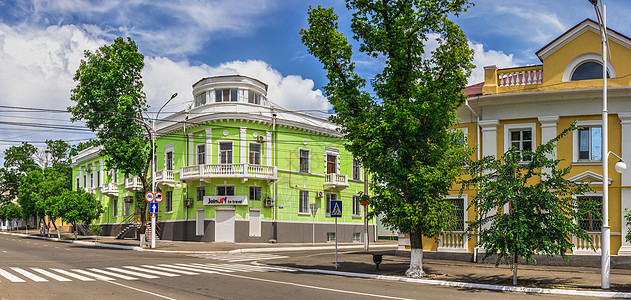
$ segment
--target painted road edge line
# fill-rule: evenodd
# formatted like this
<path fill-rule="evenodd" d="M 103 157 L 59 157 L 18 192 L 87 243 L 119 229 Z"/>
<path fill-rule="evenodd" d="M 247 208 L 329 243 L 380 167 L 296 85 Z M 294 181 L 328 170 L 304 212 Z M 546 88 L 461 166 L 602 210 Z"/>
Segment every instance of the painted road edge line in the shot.
<path fill-rule="evenodd" d="M 631 298 L 631 293 L 621 292 L 593 291 L 565 289 L 557 289 L 535 288 L 496 285 L 446 281 L 440 280 L 422 279 L 393 276 L 379 275 L 339 271 L 316 269 L 300 269 L 300 271 L 313 273 L 317 273 L 353 277 L 396 281 L 427 284 L 454 287 L 459 287 L 477 289 L 517 292 L 545 294 L 570 295 L 575 296 L 600 297 L 617 298 Z"/>

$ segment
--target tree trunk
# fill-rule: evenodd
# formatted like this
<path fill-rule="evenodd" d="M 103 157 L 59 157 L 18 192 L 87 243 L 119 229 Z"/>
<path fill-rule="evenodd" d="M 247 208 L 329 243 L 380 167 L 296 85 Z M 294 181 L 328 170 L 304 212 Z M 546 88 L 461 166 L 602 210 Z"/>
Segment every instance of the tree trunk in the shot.
<path fill-rule="evenodd" d="M 404 273 L 409 277 L 413 277 L 417 278 L 425 276 L 425 272 L 423 271 L 422 264 L 423 251 L 422 240 L 422 235 L 419 233 L 410 233 L 411 253 L 410 261 L 410 265 L 409 269 Z"/>
<path fill-rule="evenodd" d="M 52 221 L 53 226 L 57 232 L 58 238 L 60 238 L 60 234 L 59 230 L 56 225 L 54 221 Z"/>
<path fill-rule="evenodd" d="M 517 285 L 517 279 L 518 261 L 518 256 L 516 252 L 514 255 L 513 276 L 513 285 Z"/>

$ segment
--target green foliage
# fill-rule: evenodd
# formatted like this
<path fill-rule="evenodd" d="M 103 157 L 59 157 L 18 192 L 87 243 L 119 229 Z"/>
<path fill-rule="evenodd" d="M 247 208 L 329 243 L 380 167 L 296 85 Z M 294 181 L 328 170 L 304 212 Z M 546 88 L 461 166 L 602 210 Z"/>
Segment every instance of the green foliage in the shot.
<path fill-rule="evenodd" d="M 385 59 L 384 69 L 370 82 L 377 97 L 373 97 L 365 90 L 366 80 L 355 73 L 352 48 L 347 39 L 338 29 L 338 17 L 331 8 L 310 8 L 308 12 L 309 28 L 300 30 L 302 43 L 326 68 L 328 83 L 323 90 L 336 111 L 331 120 L 342 126 L 342 132 L 348 141 L 347 148 L 371 173 L 375 182 L 382 183 L 374 187 L 375 196 L 370 199 L 371 217 L 379 214 L 383 215 L 383 222 L 393 229 L 412 234 L 413 248 L 419 248 L 420 236 L 436 237 L 444 230 L 451 228 L 455 221 L 450 213 L 452 204 L 442 199 L 460 173 L 462 162 L 470 152 L 459 143 L 449 128 L 456 123 L 456 109 L 466 100 L 462 92 L 471 68 L 472 52 L 469 48 L 465 34 L 449 17 L 466 9 L 469 3 L 465 0 L 413 1 L 406 0 L 390 1 L 347 0 L 347 8 L 353 11 L 351 26 L 355 38 L 360 44 L 359 51 L 369 56 Z M 426 53 L 426 43 L 433 38 L 438 45 L 435 50 Z"/>
<path fill-rule="evenodd" d="M 627 242 L 631 242 L 631 211 L 627 210 L 626 209 L 624 215 L 625 213 L 626 225 L 628 226 L 628 230 L 626 234 L 626 240 Z"/>
<path fill-rule="evenodd" d="M 560 255 L 567 260 L 565 252 L 573 248 L 571 235 L 587 240 L 593 248 L 593 242 L 585 230 L 581 229 L 575 221 L 587 212 L 596 218 L 601 216 L 597 203 L 580 202 L 572 196 L 581 195 L 590 190 L 588 185 L 571 181 L 564 178 L 570 171 L 571 167 L 563 168 L 558 167 L 560 160 L 550 158 L 556 142 L 573 130 L 578 129 L 573 124 L 554 139 L 540 146 L 534 151 L 525 151 L 521 154 L 514 148 L 509 149 L 504 155 L 497 159 L 491 155 L 478 161 L 470 163 L 467 171 L 471 178 L 463 181 L 463 189 L 468 188 L 477 189 L 477 194 L 472 200 L 470 205 L 474 207 L 478 218 L 469 222 L 467 230 L 471 232 L 479 231 L 479 239 L 478 246 L 486 249 L 485 259 L 492 255 L 498 254 L 498 265 L 502 259 L 513 263 L 517 267 L 518 258 L 536 262 L 533 257 L 537 254 L 552 255 Z M 531 157 L 531 161 L 522 163 L 522 157 Z M 504 207 L 509 207 L 509 213 L 502 213 Z"/>
<path fill-rule="evenodd" d="M 91 232 L 96 235 L 99 236 L 102 234 L 102 227 L 99 225 L 94 224 L 90 226 L 90 232 Z"/>
<path fill-rule="evenodd" d="M 37 148 L 28 143 L 24 142 L 21 146 L 12 146 L 4 151 L 5 159 L 4 164 L 4 168 L 0 168 L 0 203 L 11 201 L 18 196 L 21 176 L 30 171 L 39 168 L 34 158 L 34 154 L 37 152 Z"/>
<path fill-rule="evenodd" d="M 17 219 L 22 217 L 21 207 L 11 202 L 7 202 L 7 203 L 0 204 L 0 220 L 10 220 Z"/>
<path fill-rule="evenodd" d="M 67 191 L 60 195 L 53 197 L 54 207 L 56 216 L 63 218 L 64 221 L 74 225 L 82 223 L 90 224 L 100 216 L 104 211 L 104 210 L 100 202 L 95 199 L 95 196 L 82 190 L 77 191 Z"/>

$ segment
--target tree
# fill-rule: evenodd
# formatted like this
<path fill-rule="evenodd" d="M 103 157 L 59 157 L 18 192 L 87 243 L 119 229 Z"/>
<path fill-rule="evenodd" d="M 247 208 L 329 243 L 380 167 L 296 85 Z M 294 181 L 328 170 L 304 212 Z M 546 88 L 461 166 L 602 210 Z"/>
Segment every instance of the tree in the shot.
<path fill-rule="evenodd" d="M 20 176 L 23 175 L 29 171 L 39 168 L 35 160 L 34 155 L 38 149 L 31 144 L 24 142 L 19 146 L 12 146 L 4 151 L 5 158 L 4 167 L 0 169 L 0 198 L 0 202 L 4 202 L 11 201 L 17 197 L 20 181 Z"/>
<path fill-rule="evenodd" d="M 5 202 L 7 203 L 0 204 L 0 220 L 5 220 L 10 222 L 15 219 L 21 218 L 22 214 L 21 209 L 21 207 L 11 202 Z"/>
<path fill-rule="evenodd" d="M 86 120 L 86 126 L 96 133 L 95 145 L 102 146 L 101 154 L 108 169 L 116 169 L 125 174 L 139 177 L 143 185 L 143 193 L 135 193 L 135 200 L 140 208 L 141 222 L 140 232 L 144 233 L 146 226 L 146 213 L 147 203 L 140 198 L 148 189 L 147 174 L 150 163 L 151 151 L 149 140 L 151 132 L 142 114 L 147 112 L 146 96 L 142 90 L 141 70 L 144 65 L 144 56 L 138 52 L 137 44 L 129 38 L 126 40 L 120 37 L 115 39 L 113 44 L 100 47 L 96 52 L 85 51 L 86 60 L 82 60 L 74 78 L 78 85 L 72 90 L 71 100 L 77 104 L 67 109 L 73 114 L 71 121 Z"/>
<path fill-rule="evenodd" d="M 625 210 L 625 213 L 626 225 L 629 226 L 625 237 L 627 242 L 631 242 L 631 211 L 627 210 Z"/>
<path fill-rule="evenodd" d="M 352 47 L 342 33 L 338 31 L 338 17 L 331 8 L 308 8 L 308 28 L 300 31 L 302 42 L 327 70 L 328 84 L 323 88 L 336 113 L 331 120 L 339 125 L 348 143 L 345 147 L 361 161 L 363 167 L 371 172 L 374 181 L 380 183 L 374 187 L 375 195 L 368 204 L 372 207 L 371 217 L 382 213 L 384 223 L 394 230 L 410 234 L 412 251 L 408 276 L 420 277 L 424 275 L 422 267 L 422 236 L 436 238 L 442 231 L 451 228 L 455 221 L 451 213 L 452 205 L 443 198 L 460 172 L 462 161 L 470 152 L 458 143 L 454 133 L 449 130 L 456 122 L 456 110 L 466 99 L 462 92 L 471 69 L 472 52 L 462 31 L 449 17 L 467 9 L 468 0 L 440 0 L 436 1 L 404 0 L 383 1 L 347 0 L 347 8 L 353 11 L 351 27 L 355 39 L 359 41 L 359 51 L 372 57 L 385 59 L 384 69 L 371 80 L 374 97 L 366 91 L 366 80 L 355 73 Z M 438 45 L 434 51 L 427 51 L 425 43 L 432 39 Z"/>
<path fill-rule="evenodd" d="M 551 158 L 556 142 L 573 130 L 578 129 L 573 124 L 553 139 L 537 147 L 535 151 L 520 151 L 513 147 L 499 158 L 488 156 L 476 162 L 471 162 L 468 168 L 468 173 L 472 178 L 463 181 L 463 188 L 477 188 L 477 194 L 470 203 L 475 209 L 477 218 L 468 224 L 468 231 L 479 231 L 478 245 L 487 250 L 483 260 L 493 255 L 499 256 L 496 265 L 503 260 L 513 264 L 513 284 L 516 285 L 519 258 L 536 263 L 534 255 L 560 255 L 567 261 L 566 252 L 574 247 L 571 240 L 572 235 L 588 241 L 593 249 L 593 242 L 585 230 L 580 227 L 577 221 L 588 213 L 594 218 L 601 218 L 599 203 L 578 200 L 572 196 L 581 195 L 590 190 L 588 185 L 571 181 L 563 178 L 570 173 L 571 166 L 559 169 L 560 160 Z M 497 208 L 509 207 L 507 213 L 498 213 Z"/>
<path fill-rule="evenodd" d="M 55 196 L 53 201 L 55 204 L 55 214 L 74 226 L 75 228 L 75 239 L 77 239 L 77 234 L 76 225 L 82 223 L 89 225 L 101 215 L 104 211 L 104 210 L 100 202 L 95 199 L 94 195 L 88 193 L 83 190 L 76 190 L 74 191 L 66 191 L 61 195 Z"/>

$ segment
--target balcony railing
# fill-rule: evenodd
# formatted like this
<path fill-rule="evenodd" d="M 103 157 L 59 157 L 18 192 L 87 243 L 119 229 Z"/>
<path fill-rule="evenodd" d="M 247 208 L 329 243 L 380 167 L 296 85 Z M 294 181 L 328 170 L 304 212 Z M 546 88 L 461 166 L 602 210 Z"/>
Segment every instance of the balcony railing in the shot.
<path fill-rule="evenodd" d="M 541 84 L 543 80 L 543 66 L 532 66 L 534 67 L 516 68 L 506 69 L 502 70 L 498 70 L 497 74 L 498 78 L 498 86 L 500 87 L 507 86 L 524 85 Z"/>
<path fill-rule="evenodd" d="M 137 191 L 142 190 L 143 186 L 141 181 L 139 177 L 135 176 L 137 177 L 127 178 L 125 178 L 125 190 L 130 191 Z"/>
<path fill-rule="evenodd" d="M 326 174 L 324 186 L 325 191 L 326 190 L 331 189 L 335 189 L 342 190 L 348 188 L 348 180 L 347 175 L 332 173 L 328 174 Z"/>
<path fill-rule="evenodd" d="M 272 181 L 277 180 L 277 168 L 273 166 L 269 166 L 252 164 L 205 164 L 201 165 L 182 167 L 180 173 L 180 180 L 184 181 L 191 180 L 202 180 L 208 182 L 213 178 L 241 178 L 243 183 L 249 179 L 260 179 Z"/>
<path fill-rule="evenodd" d="M 601 255 L 601 232 L 589 232 L 588 234 L 592 239 L 594 243 L 595 251 L 590 247 L 588 241 L 583 239 L 578 238 L 574 236 L 573 239 L 573 243 L 575 247 L 572 254 L 583 255 Z"/>
<path fill-rule="evenodd" d="M 464 231 L 454 231 L 452 232 L 445 232 L 439 236 L 439 240 L 438 251 L 453 252 L 468 252 L 467 238 L 464 234 Z"/>
<path fill-rule="evenodd" d="M 119 193 L 118 192 L 118 185 L 115 183 L 105 183 L 101 188 L 101 194 L 108 196 L 117 197 Z"/>
<path fill-rule="evenodd" d="M 167 185 L 171 187 L 173 187 L 175 183 L 174 178 L 174 174 L 173 170 L 161 170 L 156 172 L 156 184 L 159 185 Z"/>

